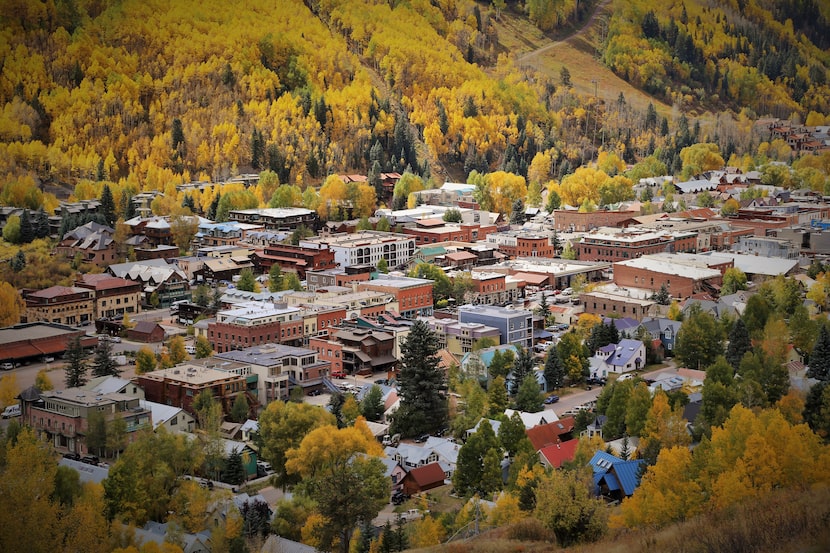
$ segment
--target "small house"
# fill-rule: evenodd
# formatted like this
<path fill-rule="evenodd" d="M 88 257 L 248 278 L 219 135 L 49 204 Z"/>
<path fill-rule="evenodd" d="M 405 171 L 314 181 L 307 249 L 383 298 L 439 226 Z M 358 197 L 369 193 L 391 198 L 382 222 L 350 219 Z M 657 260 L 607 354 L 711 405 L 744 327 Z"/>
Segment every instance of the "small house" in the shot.
<path fill-rule="evenodd" d="M 445 482 L 445 473 L 439 462 L 435 462 L 410 470 L 402 481 L 403 494 L 412 495 L 442 486 Z"/>
<path fill-rule="evenodd" d="M 148 343 L 161 342 L 165 339 L 165 331 L 163 327 L 157 323 L 146 321 L 143 321 L 136 323 L 135 327 L 127 331 L 127 338 L 131 340 Z"/>

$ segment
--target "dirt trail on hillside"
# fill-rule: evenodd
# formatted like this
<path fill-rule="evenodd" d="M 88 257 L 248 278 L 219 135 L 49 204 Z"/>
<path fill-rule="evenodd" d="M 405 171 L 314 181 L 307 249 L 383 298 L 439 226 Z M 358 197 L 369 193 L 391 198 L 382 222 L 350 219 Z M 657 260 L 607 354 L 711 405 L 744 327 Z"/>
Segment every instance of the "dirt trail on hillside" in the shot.
<path fill-rule="evenodd" d="M 531 58 L 547 51 L 574 38 L 581 36 L 592 26 L 597 16 L 612 0 L 603 0 L 596 5 L 592 14 L 582 27 L 570 35 L 560 40 L 552 42 L 535 50 L 526 53 L 518 57 L 516 61 L 520 63 L 524 62 Z"/>

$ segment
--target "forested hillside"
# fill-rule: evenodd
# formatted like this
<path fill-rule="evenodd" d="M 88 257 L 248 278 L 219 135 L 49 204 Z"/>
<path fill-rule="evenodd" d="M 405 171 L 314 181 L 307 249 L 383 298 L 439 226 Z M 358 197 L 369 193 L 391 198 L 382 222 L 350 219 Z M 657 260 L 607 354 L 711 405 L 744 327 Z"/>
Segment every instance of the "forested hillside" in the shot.
<path fill-rule="evenodd" d="M 830 110 L 830 87 L 828 81 L 830 34 L 830 4 L 816 0 L 732 0 L 716 3 L 691 1 L 655 2 L 621 0 L 614 2 L 602 55 L 604 63 L 624 79 L 669 103 L 712 110 L 750 108 L 759 115 L 769 114 L 786 118 L 795 111 L 805 118 L 809 112 L 826 113 Z"/>

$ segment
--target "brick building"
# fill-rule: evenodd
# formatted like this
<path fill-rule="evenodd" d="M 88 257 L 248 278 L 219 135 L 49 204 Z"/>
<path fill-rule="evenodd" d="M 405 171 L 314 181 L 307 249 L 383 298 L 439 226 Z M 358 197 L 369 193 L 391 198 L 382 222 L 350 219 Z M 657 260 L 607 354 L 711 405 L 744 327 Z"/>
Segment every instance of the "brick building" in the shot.
<path fill-rule="evenodd" d="M 602 210 L 591 212 L 580 212 L 577 210 L 554 210 L 554 226 L 557 231 L 576 232 L 586 232 L 599 227 L 619 227 L 628 226 L 629 223 L 633 223 L 633 218 L 639 215 L 639 211 L 610 211 Z"/>
<path fill-rule="evenodd" d="M 720 288 L 725 270 L 735 264 L 732 260 L 712 256 L 709 260 L 701 259 L 709 256 L 691 256 L 654 255 L 631 260 L 614 263 L 614 282 L 617 286 L 638 288 L 658 292 L 664 285 L 672 297 L 680 299 L 701 292 L 717 292 Z"/>
<path fill-rule="evenodd" d="M 213 349 L 217 353 L 275 342 L 300 346 L 303 340 L 304 321 L 300 309 L 282 304 L 266 304 L 258 302 L 250 302 L 237 305 L 231 309 L 219 311 L 214 322 L 208 324 L 207 336 Z"/>
<path fill-rule="evenodd" d="M 458 308 L 459 321 L 463 323 L 477 323 L 498 329 L 501 337 L 501 344 L 509 344 L 529 348 L 533 346 L 533 326 L 532 321 L 533 317 L 530 311 L 522 309 L 510 309 L 496 306 L 478 305 L 465 305 Z"/>
<path fill-rule="evenodd" d="M 84 274 L 76 283 L 76 287 L 92 290 L 94 294 L 94 319 L 118 317 L 128 314 L 135 314 L 140 312 L 142 295 L 141 284 L 136 282 L 106 274 Z"/>
<path fill-rule="evenodd" d="M 403 233 L 414 236 L 417 245 L 433 244 L 450 241 L 471 242 L 482 240 L 489 234 L 498 230 L 495 225 L 489 225 L 458 223 L 447 223 L 440 219 L 420 219 L 415 222 L 415 226 L 403 228 Z"/>
<path fill-rule="evenodd" d="M 342 344 L 342 351 L 343 369 L 350 374 L 370 375 L 376 372 L 389 372 L 396 367 L 398 360 L 393 356 L 394 338 L 392 334 L 385 332 L 361 328 L 336 330 L 330 334 L 332 339 Z"/>
<path fill-rule="evenodd" d="M 511 258 L 524 257 L 542 257 L 551 258 L 555 257 L 555 248 L 553 242 L 553 236 L 536 232 L 521 231 L 506 231 L 487 235 L 487 243 L 497 246 L 499 252 Z"/>
<path fill-rule="evenodd" d="M 184 364 L 172 368 L 153 371 L 136 376 L 133 380 L 145 391 L 145 400 L 178 407 L 195 416 L 192 404 L 201 391 L 209 390 L 215 401 L 219 401 L 225 414 L 229 413 L 237 396 L 246 392 L 246 376 L 211 368 Z"/>
<path fill-rule="evenodd" d="M 394 297 L 401 315 L 407 317 L 427 316 L 433 313 L 433 280 L 406 277 L 402 277 L 380 274 L 376 279 L 358 284 L 358 291 L 376 291 L 390 294 Z"/>
<path fill-rule="evenodd" d="M 341 269 L 351 265 L 369 265 L 376 266 L 381 258 L 385 259 L 389 268 L 395 268 L 406 264 L 415 252 L 415 237 L 406 234 L 375 231 L 361 231 L 349 234 L 335 234 L 327 236 L 312 237 L 301 240 L 299 244 L 301 247 L 317 249 L 331 249 L 335 254 L 335 261 Z"/>
<path fill-rule="evenodd" d="M 83 262 L 103 266 L 116 262 L 119 257 L 118 246 L 113 239 L 114 231 L 111 227 L 97 223 L 93 221 L 67 232 L 56 247 L 56 254 L 72 260 L 78 254 Z"/>
<path fill-rule="evenodd" d="M 275 264 L 279 266 L 283 272 L 295 272 L 301 279 L 305 279 L 308 270 L 320 271 L 337 268 L 334 258 L 334 252 L 328 249 L 310 249 L 288 244 L 276 244 L 267 246 L 262 250 L 254 252 L 253 261 L 259 272 L 268 273 Z"/>
<path fill-rule="evenodd" d="M 75 388 L 38 392 L 33 387 L 20 393 L 22 417 L 23 421 L 54 446 L 57 451 L 73 453 L 81 455 L 100 455 L 100 451 L 90 450 L 86 442 L 89 431 L 89 418 L 92 413 L 101 413 L 108 425 L 117 419 L 122 419 L 126 424 L 126 440 L 128 444 L 136 438 L 138 431 L 152 427 L 152 419 L 150 410 L 141 406 L 139 397 L 118 393 L 100 394 L 94 391 Z"/>
<path fill-rule="evenodd" d="M 263 208 L 239 210 L 231 210 L 228 215 L 229 221 L 233 221 L 264 226 L 268 230 L 275 230 L 292 231 L 303 225 L 312 230 L 317 230 L 318 217 L 316 212 L 308 209 L 292 207 L 293 208 Z"/>
<path fill-rule="evenodd" d="M 329 363 L 330 367 L 330 371 L 329 375 L 341 374 L 345 374 L 345 369 L 343 359 L 343 343 L 330 338 L 328 332 L 308 339 L 308 348 L 316 351 L 319 359 L 324 362 Z"/>
<path fill-rule="evenodd" d="M 615 294 L 598 291 L 580 293 L 580 300 L 583 305 L 585 313 L 607 316 L 614 315 L 628 317 L 635 319 L 639 321 L 646 317 L 651 315 L 656 303 L 649 299 L 644 299 L 627 295 Z"/>
<path fill-rule="evenodd" d="M 612 262 L 638 258 L 642 256 L 656 253 L 680 251 L 694 251 L 696 244 L 696 233 L 691 233 L 676 235 L 663 231 L 653 231 L 631 227 L 624 229 L 613 229 L 609 228 L 597 229 L 584 235 L 580 241 L 575 244 L 577 259 L 585 261 L 601 261 Z"/>
<path fill-rule="evenodd" d="M 45 289 L 22 294 L 26 304 L 25 318 L 27 322 L 49 322 L 75 326 L 86 325 L 94 320 L 95 292 L 86 288 L 59 286 L 53 286 Z"/>

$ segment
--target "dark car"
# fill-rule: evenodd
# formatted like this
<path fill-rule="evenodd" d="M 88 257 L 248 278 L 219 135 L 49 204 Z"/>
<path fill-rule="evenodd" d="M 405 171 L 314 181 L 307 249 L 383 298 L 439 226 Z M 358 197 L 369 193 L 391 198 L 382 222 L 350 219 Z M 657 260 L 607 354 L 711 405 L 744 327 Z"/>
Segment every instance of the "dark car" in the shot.
<path fill-rule="evenodd" d="M 560 398 L 559 397 L 558 395 L 552 395 L 547 397 L 544 401 L 545 404 L 552 404 L 558 402 Z"/>
<path fill-rule="evenodd" d="M 426 441 L 431 436 L 428 434 L 424 434 L 419 436 L 414 440 L 416 443 L 422 443 Z"/>
<path fill-rule="evenodd" d="M 97 466 L 99 464 L 100 460 L 97 456 L 89 455 L 88 455 L 81 458 L 80 461 L 84 463 Z"/>

